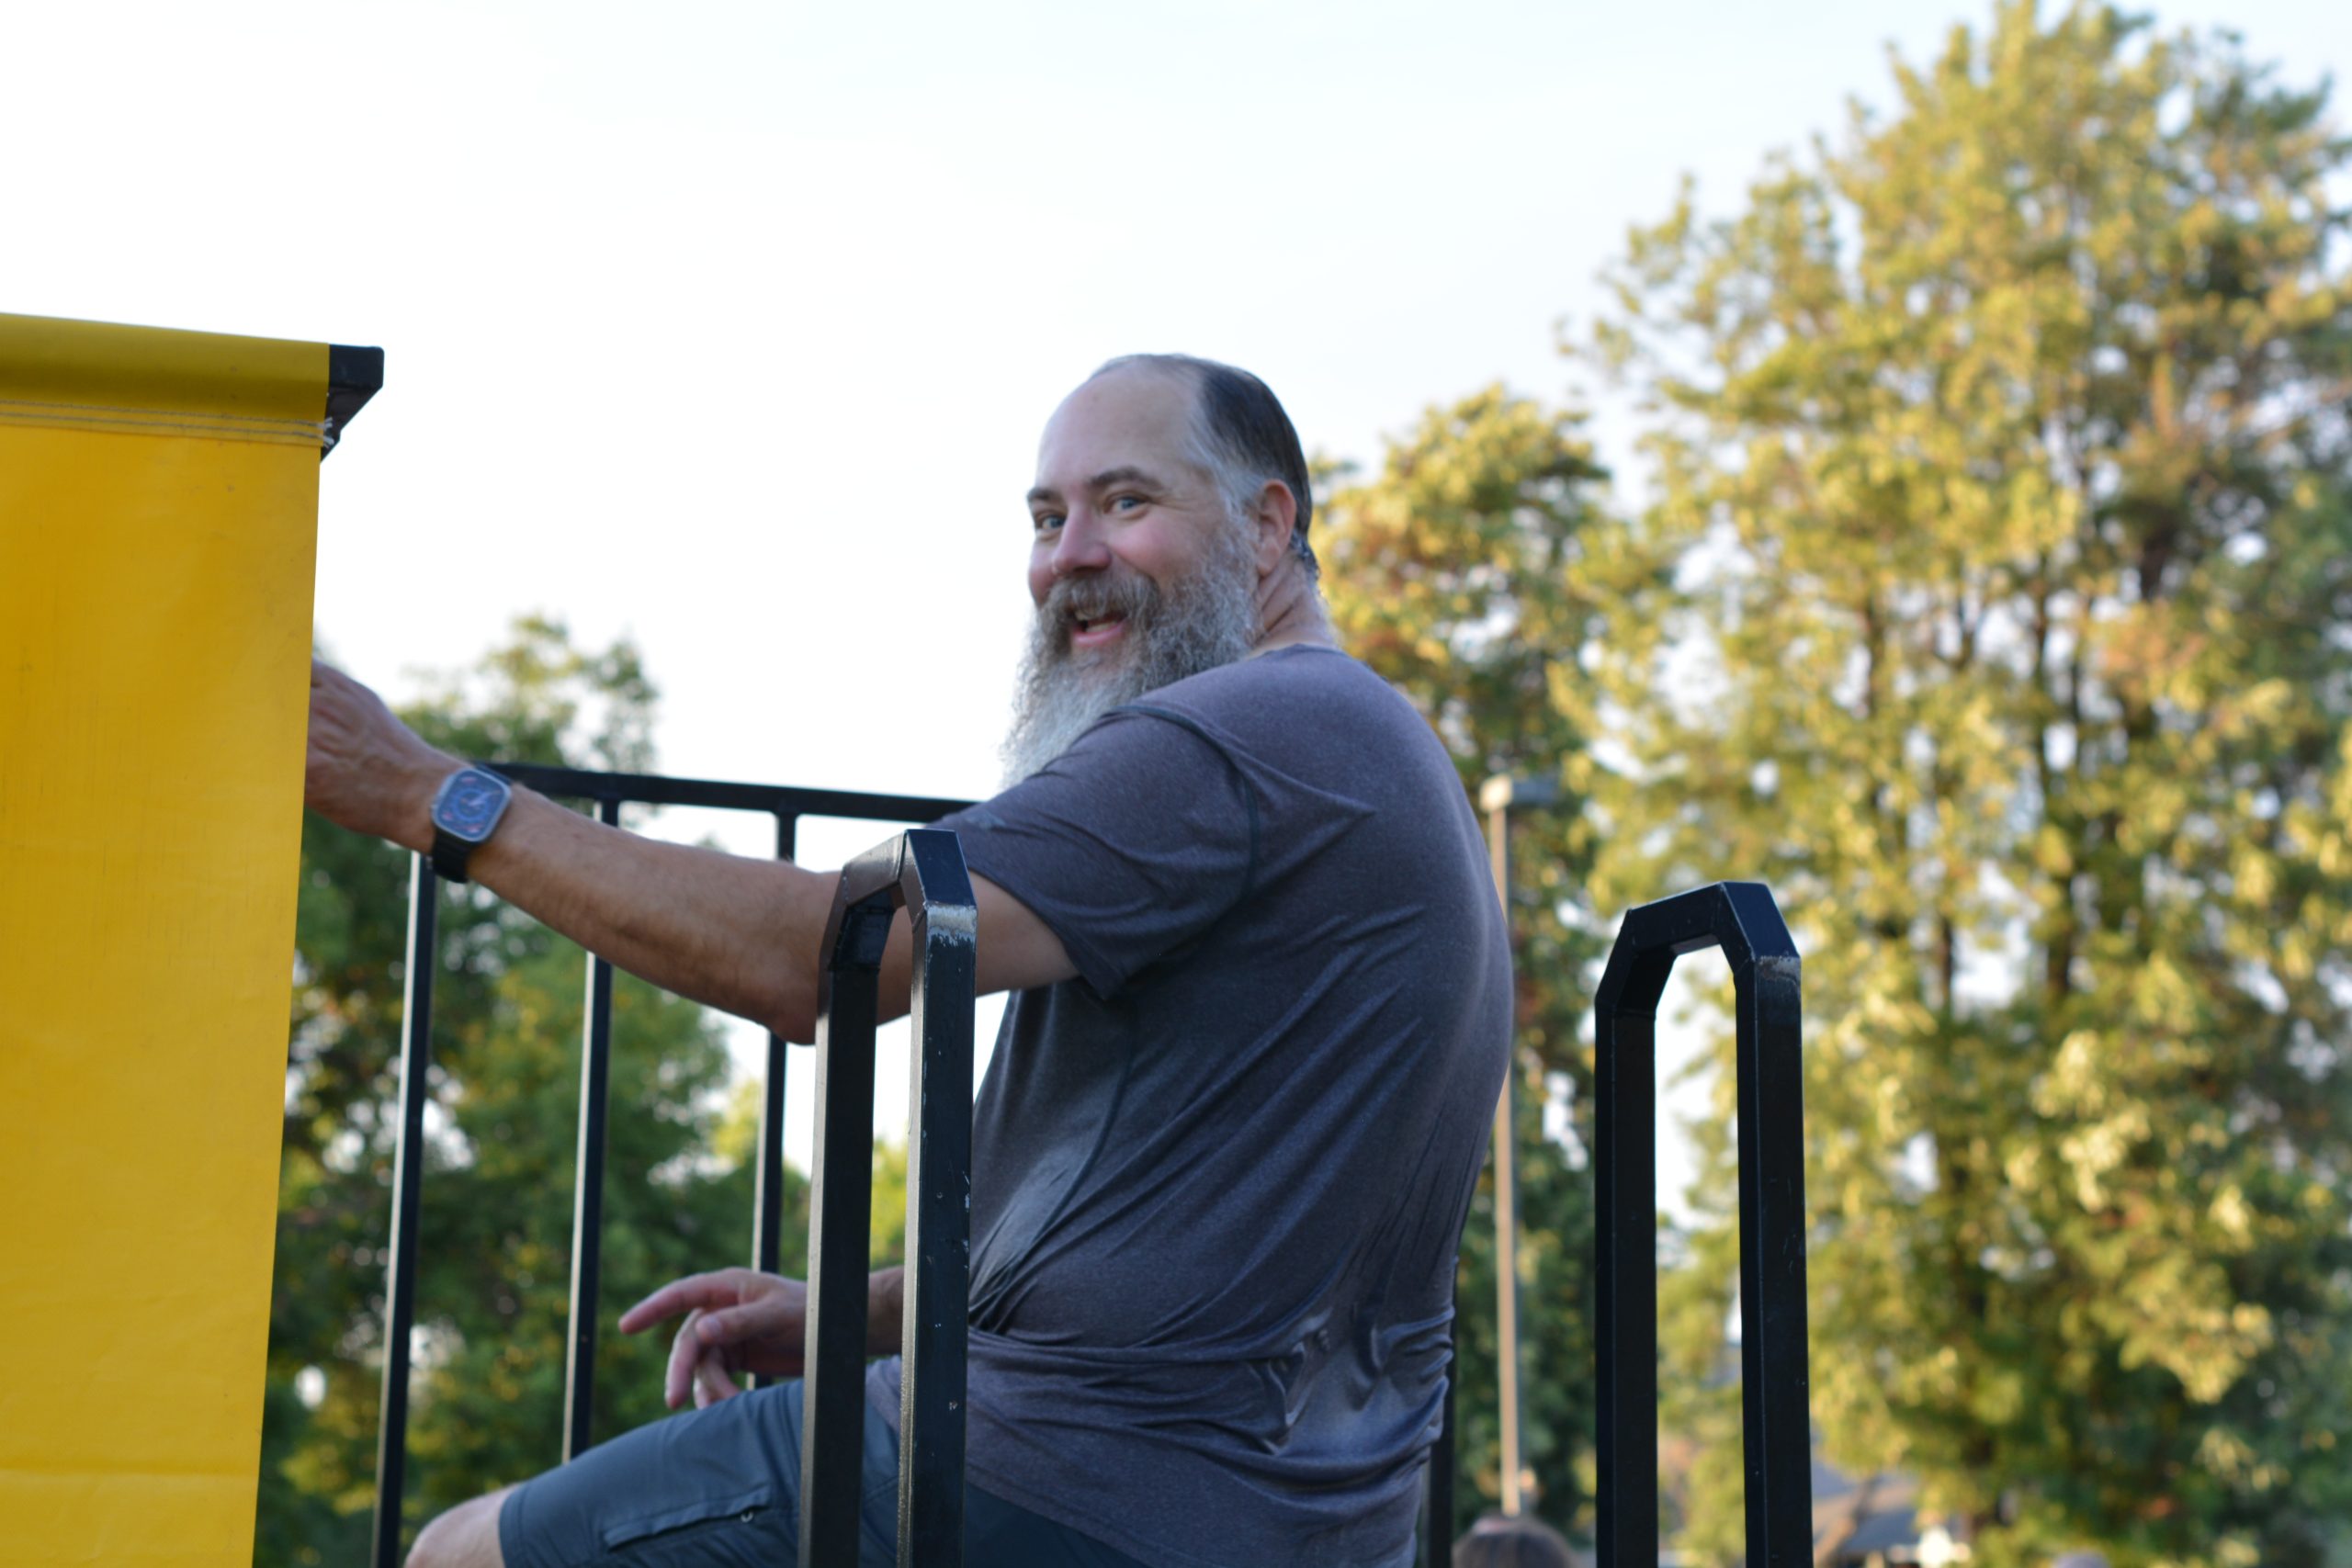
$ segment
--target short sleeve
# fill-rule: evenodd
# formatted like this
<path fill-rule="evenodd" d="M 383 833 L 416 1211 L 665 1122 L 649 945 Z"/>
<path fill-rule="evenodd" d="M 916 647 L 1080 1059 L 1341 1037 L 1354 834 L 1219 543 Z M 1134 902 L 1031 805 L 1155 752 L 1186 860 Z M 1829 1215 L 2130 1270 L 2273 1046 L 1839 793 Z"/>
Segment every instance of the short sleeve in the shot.
<path fill-rule="evenodd" d="M 1150 964 L 1194 941 L 1238 904 L 1251 886 L 1257 854 L 1257 811 L 1250 787 L 1238 765 L 1204 730 L 1182 716 L 1157 710 L 1118 709 L 1104 716 L 1055 762 L 991 799 L 944 818 L 936 825 L 957 832 L 968 868 L 1011 893 L 1055 932 L 1089 987 L 1106 999 Z"/>

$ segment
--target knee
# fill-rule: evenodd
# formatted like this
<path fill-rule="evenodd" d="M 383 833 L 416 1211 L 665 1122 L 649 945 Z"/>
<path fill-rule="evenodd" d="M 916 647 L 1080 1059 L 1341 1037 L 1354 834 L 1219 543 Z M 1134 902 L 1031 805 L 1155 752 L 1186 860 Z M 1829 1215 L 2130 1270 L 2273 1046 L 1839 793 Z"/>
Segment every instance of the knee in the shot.
<path fill-rule="evenodd" d="M 406 1560 L 407 1568 L 503 1568 L 496 1521 L 509 1487 L 455 1507 L 429 1521 L 413 1544 Z"/>

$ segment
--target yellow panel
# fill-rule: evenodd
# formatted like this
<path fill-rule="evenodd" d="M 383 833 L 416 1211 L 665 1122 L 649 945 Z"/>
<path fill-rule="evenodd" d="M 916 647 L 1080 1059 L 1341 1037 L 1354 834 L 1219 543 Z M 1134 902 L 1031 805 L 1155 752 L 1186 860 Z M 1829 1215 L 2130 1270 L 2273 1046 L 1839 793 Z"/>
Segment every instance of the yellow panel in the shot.
<path fill-rule="evenodd" d="M 27 423 L 152 433 L 205 434 L 304 447 L 317 458 L 323 419 L 326 348 L 320 344 L 0 314 L 0 424 Z"/>
<path fill-rule="evenodd" d="M 311 608 L 318 453 L 258 425 L 242 440 L 165 433 L 176 421 L 107 425 L 0 421 L 0 1563 L 243 1566 L 251 1556 L 281 1118 Z M 209 420 L 286 420 L 323 409 L 326 348 L 0 318 L 0 400 L 90 403 Z"/>

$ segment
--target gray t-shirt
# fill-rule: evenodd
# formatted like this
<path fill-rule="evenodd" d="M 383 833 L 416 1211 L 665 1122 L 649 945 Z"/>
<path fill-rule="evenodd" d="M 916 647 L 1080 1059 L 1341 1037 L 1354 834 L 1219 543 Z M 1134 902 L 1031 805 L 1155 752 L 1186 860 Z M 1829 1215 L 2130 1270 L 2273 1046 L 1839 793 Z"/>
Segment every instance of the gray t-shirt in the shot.
<path fill-rule="evenodd" d="M 1511 1029 L 1509 954 L 1476 822 L 1453 765 L 1425 722 L 1368 668 L 1336 650 L 1301 645 L 1175 682 L 1103 717 L 1051 767 L 951 818 L 972 870 L 1008 889 L 1057 933 L 1081 977 L 1013 998 L 975 1113 L 968 1473 L 976 1484 L 1162 1568 L 1235 1564 L 1364 1564 L 1408 1562 L 1426 1449 L 1439 1430 L 1456 1243 L 1484 1152 Z"/>

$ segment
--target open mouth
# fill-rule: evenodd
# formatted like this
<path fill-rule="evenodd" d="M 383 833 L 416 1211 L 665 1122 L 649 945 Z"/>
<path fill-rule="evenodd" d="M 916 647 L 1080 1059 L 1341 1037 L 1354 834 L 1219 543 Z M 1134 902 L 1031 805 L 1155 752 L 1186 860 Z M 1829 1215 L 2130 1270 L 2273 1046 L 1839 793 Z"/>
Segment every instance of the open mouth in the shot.
<path fill-rule="evenodd" d="M 1117 611 L 1092 617 L 1074 615 L 1069 620 L 1071 646 L 1082 648 L 1102 646 L 1114 640 L 1123 634 L 1126 622 L 1125 615 Z"/>

